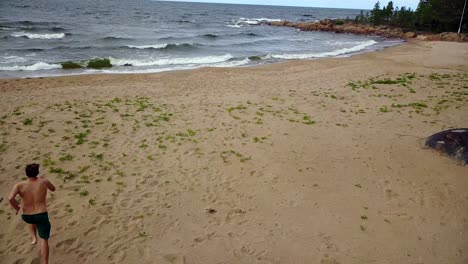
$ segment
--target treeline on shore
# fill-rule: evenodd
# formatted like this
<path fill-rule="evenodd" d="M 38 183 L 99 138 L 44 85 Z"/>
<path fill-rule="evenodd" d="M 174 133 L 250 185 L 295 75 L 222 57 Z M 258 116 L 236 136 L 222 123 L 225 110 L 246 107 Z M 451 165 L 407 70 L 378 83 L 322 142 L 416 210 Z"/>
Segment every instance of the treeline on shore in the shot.
<path fill-rule="evenodd" d="M 458 31 L 460 21 L 464 7 L 465 0 L 420 0 L 419 4 L 416 10 L 405 7 L 395 7 L 393 1 L 388 2 L 386 6 L 381 7 L 380 1 L 376 3 L 373 9 L 369 12 L 362 11 L 354 20 L 355 23 L 362 24 L 368 24 L 376 26 L 383 25 L 393 26 L 409 30 L 413 30 L 435 32 L 454 32 Z M 462 31 L 466 32 L 468 28 L 468 24 L 465 18 L 462 24 Z"/>

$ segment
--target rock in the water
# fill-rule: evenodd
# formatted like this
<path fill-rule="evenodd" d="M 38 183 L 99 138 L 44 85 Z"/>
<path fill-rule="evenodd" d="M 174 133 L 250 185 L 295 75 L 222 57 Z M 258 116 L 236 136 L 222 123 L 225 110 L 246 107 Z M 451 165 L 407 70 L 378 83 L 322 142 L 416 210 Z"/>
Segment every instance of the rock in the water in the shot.
<path fill-rule="evenodd" d="M 263 59 L 259 56 L 251 56 L 247 58 L 250 60 L 253 61 L 259 61 Z"/>
<path fill-rule="evenodd" d="M 468 164 L 468 128 L 462 128 L 458 129 L 452 129 L 440 132 L 429 137 L 426 141 L 426 146 L 430 147 L 457 159 L 461 160 L 466 164 Z"/>

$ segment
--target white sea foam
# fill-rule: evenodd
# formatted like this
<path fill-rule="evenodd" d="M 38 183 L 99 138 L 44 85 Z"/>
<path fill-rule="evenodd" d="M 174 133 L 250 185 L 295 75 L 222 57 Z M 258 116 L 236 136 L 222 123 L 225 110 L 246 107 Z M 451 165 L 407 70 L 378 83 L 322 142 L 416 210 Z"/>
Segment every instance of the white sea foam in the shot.
<path fill-rule="evenodd" d="M 127 45 L 126 47 L 137 49 L 162 49 L 178 47 L 189 47 L 195 45 L 192 43 L 180 43 L 176 44 L 170 43 L 164 43 L 164 44 L 146 45 Z"/>
<path fill-rule="evenodd" d="M 0 30 L 5 31 L 10 31 L 17 30 L 17 28 L 11 27 L 4 27 L 0 26 Z"/>
<path fill-rule="evenodd" d="M 169 44 L 158 44 L 154 45 L 139 45 L 141 46 L 133 45 L 127 45 L 127 47 L 137 49 L 162 49 L 166 48 Z"/>
<path fill-rule="evenodd" d="M 38 34 L 23 32 L 16 32 L 18 33 L 11 34 L 11 36 L 16 37 L 25 37 L 31 39 L 60 39 L 65 37 L 65 33 L 61 33 L 45 34 Z"/>
<path fill-rule="evenodd" d="M 5 56 L 1 58 L 2 62 L 7 63 L 18 63 L 27 62 L 27 60 L 26 58 L 12 55 L 13 56 Z"/>
<path fill-rule="evenodd" d="M 194 69 L 204 67 L 235 67 L 244 65 L 249 64 L 250 60 L 246 58 L 246 59 L 238 61 L 227 61 L 219 63 L 195 64 L 191 64 L 176 66 L 172 66 L 160 68 L 138 68 L 130 67 L 127 69 L 121 69 L 123 68 L 116 69 L 110 68 L 112 69 L 97 70 L 91 69 L 84 72 L 91 73 L 96 73 L 119 74 L 123 74 L 146 73 L 155 73 L 169 71 L 174 71 Z"/>
<path fill-rule="evenodd" d="M 226 26 L 230 27 L 237 28 L 241 27 L 245 25 L 257 25 L 261 23 L 272 22 L 277 22 L 282 21 L 281 19 L 277 19 L 261 18 L 239 18 L 234 24 L 228 25 Z"/>
<path fill-rule="evenodd" d="M 59 64 L 50 64 L 43 62 L 39 62 L 32 65 L 18 65 L 10 66 L 0 67 L 0 71 L 32 71 L 43 70 L 58 69 L 63 67 Z"/>
<path fill-rule="evenodd" d="M 250 18 L 252 19 L 246 18 L 240 18 L 238 22 L 239 23 L 254 25 L 256 25 L 260 23 L 269 22 L 278 22 L 282 21 L 281 19 L 277 19 L 261 18 Z"/>
<path fill-rule="evenodd" d="M 157 68 L 133 68 L 128 70 L 124 69 L 120 69 L 116 70 L 117 69 L 99 70 L 86 70 L 85 73 L 96 73 L 117 74 L 125 74 L 146 73 L 154 73 L 170 71 L 186 70 L 198 68 L 195 66 L 171 66 L 173 67 Z"/>
<path fill-rule="evenodd" d="M 118 66 L 123 66 L 126 64 L 130 64 L 133 66 L 138 66 L 142 67 L 147 66 L 160 66 L 173 65 L 196 64 L 208 64 L 219 63 L 227 61 L 233 58 L 233 56 L 229 54 L 225 54 L 227 55 L 217 56 L 194 57 L 190 58 L 170 58 L 150 59 L 146 60 L 130 59 L 122 59 L 114 58 L 110 57 L 111 64 Z"/>
<path fill-rule="evenodd" d="M 243 60 L 236 60 L 223 62 L 215 65 L 212 65 L 212 67 L 235 67 L 245 65 L 249 63 L 251 61 L 247 58 Z"/>
<path fill-rule="evenodd" d="M 278 54 L 268 55 L 268 58 L 283 59 L 301 59 L 318 58 L 331 57 L 343 55 L 358 52 L 363 50 L 377 43 L 377 42 L 373 40 L 368 40 L 370 41 L 363 42 L 355 46 L 348 48 L 344 48 L 328 52 L 315 53 L 299 54 Z"/>

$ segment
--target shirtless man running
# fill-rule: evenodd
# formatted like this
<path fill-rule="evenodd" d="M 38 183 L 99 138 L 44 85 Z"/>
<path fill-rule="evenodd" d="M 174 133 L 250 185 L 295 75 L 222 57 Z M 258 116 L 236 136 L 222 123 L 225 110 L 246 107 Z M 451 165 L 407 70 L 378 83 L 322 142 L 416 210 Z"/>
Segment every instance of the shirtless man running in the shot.
<path fill-rule="evenodd" d="M 32 236 L 32 245 L 37 244 L 37 232 L 41 240 L 41 256 L 43 264 L 48 264 L 49 254 L 49 248 L 48 241 L 50 234 L 51 227 L 48 216 L 46 202 L 47 190 L 55 191 L 55 186 L 45 178 L 37 177 L 39 173 L 39 164 L 28 164 L 25 169 L 28 179 L 24 181 L 17 183 L 12 190 L 8 198 L 11 205 L 16 211 L 17 215 L 21 207 L 15 197 L 19 194 L 22 200 L 23 210 L 22 219 L 28 224 L 28 228 Z"/>

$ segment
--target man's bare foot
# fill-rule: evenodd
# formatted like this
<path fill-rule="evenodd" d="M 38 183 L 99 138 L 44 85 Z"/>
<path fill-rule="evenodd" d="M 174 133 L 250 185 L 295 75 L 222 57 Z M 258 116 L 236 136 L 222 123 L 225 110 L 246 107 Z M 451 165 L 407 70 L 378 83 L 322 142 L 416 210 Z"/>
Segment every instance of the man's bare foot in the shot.
<path fill-rule="evenodd" d="M 31 245 L 36 245 L 37 243 L 37 237 L 34 237 L 32 240 Z"/>

